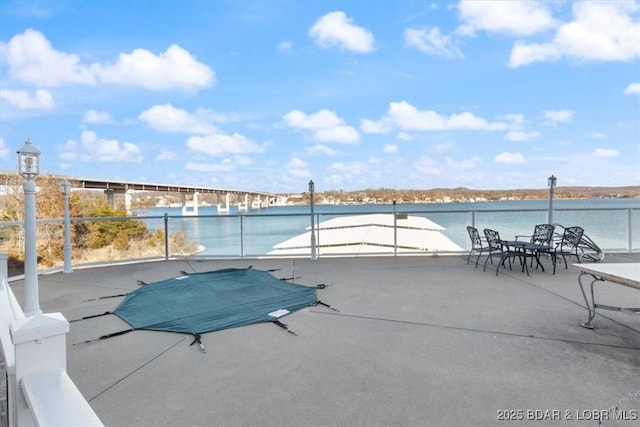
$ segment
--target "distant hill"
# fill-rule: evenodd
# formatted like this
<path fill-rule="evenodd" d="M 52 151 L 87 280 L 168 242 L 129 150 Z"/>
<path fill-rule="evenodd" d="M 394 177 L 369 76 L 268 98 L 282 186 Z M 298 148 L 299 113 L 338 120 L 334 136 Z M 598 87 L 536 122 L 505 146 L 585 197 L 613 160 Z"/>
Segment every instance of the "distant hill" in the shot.
<path fill-rule="evenodd" d="M 388 189 L 384 188 L 353 191 L 327 191 L 314 193 L 319 203 L 391 203 L 395 200 L 398 203 L 453 202 L 515 200 L 549 199 L 549 189 L 475 190 L 461 187 L 459 188 L 441 188 L 421 190 L 410 190 Z M 612 187 L 563 186 L 554 188 L 554 199 L 618 198 L 640 198 L 640 186 Z"/>

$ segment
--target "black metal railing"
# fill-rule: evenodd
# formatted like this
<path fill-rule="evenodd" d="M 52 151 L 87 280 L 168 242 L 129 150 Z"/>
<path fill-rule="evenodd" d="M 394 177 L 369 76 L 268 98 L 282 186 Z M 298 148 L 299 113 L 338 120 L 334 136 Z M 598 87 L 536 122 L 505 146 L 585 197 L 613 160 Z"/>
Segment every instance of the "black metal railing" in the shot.
<path fill-rule="evenodd" d="M 279 255 L 270 253 L 276 244 L 310 230 L 310 213 L 253 213 L 246 213 L 188 216 L 167 214 L 142 216 L 116 217 L 71 218 L 71 232 L 78 235 L 90 229 L 96 236 L 72 239 L 73 265 L 87 265 L 123 261 L 172 258 L 195 255 L 205 258 L 253 258 Z M 465 226 L 471 225 L 479 229 L 490 228 L 498 230 L 502 236 L 522 235 L 533 231 L 534 225 L 546 222 L 547 209 L 499 209 L 453 210 L 404 210 L 393 213 L 425 217 L 444 227 L 443 234 L 460 247 L 461 251 L 448 251 L 454 254 L 464 254 L 471 248 Z M 591 242 L 606 252 L 640 252 L 640 208 L 603 208 L 555 209 L 555 223 L 562 226 L 581 225 Z M 37 220 L 39 270 L 61 267 L 64 241 L 63 219 Z M 11 254 L 23 246 L 23 222 L 0 222 L 0 251 Z M 315 212 L 315 225 L 336 217 L 379 213 L 390 214 L 389 210 L 363 212 L 355 210 L 340 212 Z M 355 256 L 358 252 L 332 251 L 331 246 L 323 247 L 323 229 L 317 225 L 318 256 Z M 365 255 L 391 255 L 415 254 L 397 244 L 393 247 L 380 245 L 379 249 Z M 142 224 L 146 230 L 138 236 L 131 226 L 132 222 Z M 287 256 L 310 256 L 310 244 L 296 254 Z M 422 253 L 429 256 L 437 251 L 426 249 Z M 128 227 L 108 226 L 127 222 Z"/>

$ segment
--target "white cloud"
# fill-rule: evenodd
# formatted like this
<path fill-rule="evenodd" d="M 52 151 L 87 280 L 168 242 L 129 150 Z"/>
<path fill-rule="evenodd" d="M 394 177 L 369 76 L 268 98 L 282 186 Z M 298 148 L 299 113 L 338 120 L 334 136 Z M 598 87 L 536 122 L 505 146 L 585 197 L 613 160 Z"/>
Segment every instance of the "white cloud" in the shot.
<path fill-rule="evenodd" d="M 640 95 L 640 83 L 636 82 L 630 84 L 625 88 L 624 93 L 626 95 Z"/>
<path fill-rule="evenodd" d="M 116 61 L 109 65 L 100 63 L 82 64 L 78 55 L 62 52 L 55 49 L 42 33 L 32 29 L 28 29 L 23 33 L 15 36 L 7 43 L 0 44 L 0 54 L 11 78 L 20 81 L 39 86 L 52 87 L 73 84 L 95 85 L 101 83 L 143 87 L 153 91 L 174 89 L 191 91 L 210 86 L 215 83 L 215 73 L 206 65 L 197 61 L 188 51 L 177 45 L 172 45 L 164 52 L 157 55 L 145 49 L 136 49 L 129 54 L 121 53 Z"/>
<path fill-rule="evenodd" d="M 286 40 L 278 43 L 277 48 L 278 51 L 287 53 L 292 51 L 292 42 L 287 40 Z"/>
<path fill-rule="evenodd" d="M 448 168 L 457 169 L 462 169 L 466 170 L 475 168 L 482 164 L 482 160 L 479 156 L 475 156 L 467 159 L 457 160 L 450 157 L 445 157 L 445 161 Z"/>
<path fill-rule="evenodd" d="M 386 153 L 395 153 L 399 151 L 399 147 L 395 144 L 385 144 L 383 148 L 383 152 Z"/>
<path fill-rule="evenodd" d="M 590 132 L 584 135 L 587 137 L 593 139 L 602 139 L 606 137 L 606 134 L 599 132 Z"/>
<path fill-rule="evenodd" d="M 424 28 L 407 28 L 404 32 L 405 46 L 414 47 L 424 53 L 442 56 L 449 58 L 462 58 L 463 56 L 461 52 L 455 44 L 453 38 L 449 35 L 445 35 L 441 33 L 439 27 L 435 27 L 430 29 Z"/>
<path fill-rule="evenodd" d="M 22 110 L 45 110 L 52 109 L 55 103 L 51 94 L 48 90 L 40 89 L 36 90 L 32 96 L 28 91 L 20 90 L 8 90 L 4 89 L 0 91 L 0 99 L 3 99 L 10 104 Z"/>
<path fill-rule="evenodd" d="M 157 55 L 145 49 L 135 49 L 131 54 L 121 53 L 117 62 L 113 65 L 102 68 L 99 75 L 102 82 L 124 85 L 137 86 L 156 91 L 172 89 L 197 90 L 214 84 L 215 74 L 207 65 L 200 63 L 186 50 L 175 44 L 169 47 L 166 51 Z"/>
<path fill-rule="evenodd" d="M 506 114 L 506 115 L 499 117 L 502 121 L 503 120 L 510 122 L 512 126 L 517 127 L 518 127 L 524 124 L 525 117 L 521 114 Z"/>
<path fill-rule="evenodd" d="M 536 131 L 526 131 L 517 129 L 509 131 L 505 137 L 505 139 L 512 141 L 519 141 L 517 142 L 527 141 L 538 138 L 540 135 L 540 133 Z"/>
<path fill-rule="evenodd" d="M 94 85 L 96 81 L 95 69 L 80 64 L 80 59 L 77 55 L 69 54 L 55 50 L 41 32 L 28 28 L 24 33 L 16 35 L 7 43 L 0 44 L 1 57 L 8 70 L 9 76 L 13 79 L 39 86 L 53 87 L 68 84 L 81 84 Z"/>
<path fill-rule="evenodd" d="M 185 165 L 185 169 L 188 170 L 200 172 L 230 172 L 234 170 L 234 165 L 229 162 L 228 159 L 224 159 L 227 160 L 217 164 L 213 163 L 209 163 L 189 162 Z"/>
<path fill-rule="evenodd" d="M 112 123 L 113 119 L 111 115 L 107 112 L 90 109 L 85 114 L 82 121 L 83 123 L 92 124 L 103 124 Z"/>
<path fill-rule="evenodd" d="M 438 143 L 440 144 L 435 144 L 430 146 L 430 150 L 437 153 L 446 153 L 454 151 L 458 150 L 457 149 L 457 145 L 453 143 Z"/>
<path fill-rule="evenodd" d="M 263 148 L 242 135 L 235 133 L 230 135 L 217 133 L 200 136 L 193 136 L 189 138 L 186 143 L 187 148 L 194 152 L 201 153 L 211 156 L 221 156 L 227 154 L 238 154 L 262 152 Z"/>
<path fill-rule="evenodd" d="M 310 130 L 322 128 L 331 128 L 340 125 L 344 122 L 337 116 L 335 112 L 324 109 L 309 115 L 299 110 L 294 110 L 288 113 L 283 117 L 286 124 L 291 127 Z"/>
<path fill-rule="evenodd" d="M 285 165 L 285 170 L 291 175 L 295 177 L 304 178 L 310 178 L 311 174 L 308 169 L 308 166 L 306 162 L 300 158 L 294 157 Z"/>
<path fill-rule="evenodd" d="M 241 166 L 249 166 L 255 163 L 254 162 L 250 157 L 242 156 L 235 156 L 234 161 L 236 165 Z"/>
<path fill-rule="evenodd" d="M 317 129 L 315 133 L 314 139 L 319 141 L 326 142 L 358 143 L 360 140 L 360 136 L 356 129 L 350 126 L 344 125 L 340 125 L 331 128 L 321 129 Z"/>
<path fill-rule="evenodd" d="M 335 150 L 328 146 L 323 144 L 318 144 L 312 147 L 309 147 L 305 150 L 310 154 L 323 154 L 329 156 L 334 156 L 338 154 Z"/>
<path fill-rule="evenodd" d="M 525 160 L 521 153 L 503 152 L 494 157 L 494 162 L 501 164 L 520 164 L 525 162 Z"/>
<path fill-rule="evenodd" d="M 627 61 L 640 57 L 640 21 L 634 19 L 633 14 L 639 9 L 635 2 L 610 1 L 606 2 L 585 1 L 573 3 L 573 9 L 574 21 L 562 24 L 551 41 L 546 43 L 528 43 L 521 41 L 516 42 L 512 50 L 508 65 L 512 67 L 520 67 L 536 62 L 556 61 L 563 57 L 592 61 Z"/>
<path fill-rule="evenodd" d="M 617 157 L 619 153 L 618 152 L 617 150 L 613 149 L 597 148 L 594 153 L 596 157 L 603 158 L 610 158 Z"/>
<path fill-rule="evenodd" d="M 510 67 L 515 68 L 535 62 L 552 62 L 558 60 L 562 55 L 560 49 L 556 46 L 552 44 L 527 44 L 522 41 L 517 41 L 512 49 L 508 65 Z"/>
<path fill-rule="evenodd" d="M 170 104 L 156 105 L 144 111 L 139 115 L 138 119 L 146 123 L 152 128 L 158 131 L 165 132 L 177 132 L 195 134 L 207 134 L 216 132 L 216 128 L 200 116 L 191 114 L 185 110 L 177 108 Z"/>
<path fill-rule="evenodd" d="M 393 126 L 383 121 L 378 121 L 378 122 L 368 119 L 362 119 L 360 125 L 360 129 L 362 132 L 376 134 L 382 134 L 389 133 L 393 128 Z"/>
<path fill-rule="evenodd" d="M 572 121 L 574 117 L 574 111 L 568 110 L 543 110 L 543 116 L 549 121 L 553 124 L 560 123 L 568 123 Z"/>
<path fill-rule="evenodd" d="M 119 141 L 99 138 L 94 131 L 82 131 L 79 144 L 76 140 L 69 140 L 62 149 L 60 159 L 70 161 L 79 160 L 85 162 L 119 162 L 136 163 L 142 161 L 142 156 L 137 145 L 129 142 L 120 143 Z"/>
<path fill-rule="evenodd" d="M 365 163 L 360 161 L 353 161 L 348 163 L 340 162 L 335 162 L 331 164 L 330 169 L 338 171 L 342 173 L 342 178 L 347 179 L 361 175 L 365 172 L 369 170 L 369 166 Z"/>
<path fill-rule="evenodd" d="M 492 123 L 477 117 L 469 112 L 465 112 L 448 116 L 444 116 L 432 110 L 420 111 L 412 105 L 404 101 L 399 102 L 391 102 L 387 114 L 387 119 L 401 129 L 407 131 L 429 131 L 460 130 L 504 130 L 508 127 L 505 123 L 497 122 Z"/>
<path fill-rule="evenodd" d="M 345 13 L 341 11 L 335 11 L 327 14 L 318 19 L 309 31 L 309 35 L 312 37 L 316 44 L 322 48 L 338 47 L 339 49 L 348 50 L 360 53 L 367 53 L 374 50 L 374 39 L 372 33 L 363 28 L 352 24 L 353 20 L 347 17 Z"/>
<path fill-rule="evenodd" d="M 193 171 L 210 173 L 211 172 L 232 172 L 238 168 L 251 165 L 253 162 L 250 158 L 242 156 L 235 156 L 231 158 L 223 158 L 219 163 L 198 162 L 190 161 L 185 164 L 185 169 Z"/>
<path fill-rule="evenodd" d="M 403 141 L 409 141 L 413 140 L 413 136 L 409 133 L 405 132 L 400 132 L 395 136 L 399 139 Z"/>
<path fill-rule="evenodd" d="M 492 1 L 462 0 L 458 5 L 458 9 L 463 25 L 456 31 L 462 35 L 472 35 L 478 30 L 499 33 L 505 33 L 518 36 L 529 36 L 553 27 L 555 22 L 549 10 L 545 7 L 545 3 L 526 0 Z"/>
<path fill-rule="evenodd" d="M 171 151 L 167 150 L 161 150 L 161 152 L 156 156 L 154 160 L 156 161 L 160 161 L 173 160 L 177 157 L 175 153 Z"/>
<path fill-rule="evenodd" d="M 294 110 L 286 114 L 283 118 L 284 123 L 291 128 L 311 131 L 311 138 L 316 141 L 346 143 L 358 143 L 360 140 L 360 135 L 356 129 L 350 126 L 344 124 L 344 122 L 335 112 L 324 109 L 315 113 L 307 114 L 299 110 Z"/>
<path fill-rule="evenodd" d="M 294 157 L 287 163 L 286 167 L 289 168 L 298 168 L 296 169 L 302 168 L 306 168 L 307 166 L 307 162 L 299 158 Z"/>
<path fill-rule="evenodd" d="M 420 157 L 412 166 L 415 174 L 421 175 L 425 175 L 434 176 L 441 175 L 442 171 L 440 163 L 433 159 L 427 156 Z"/>

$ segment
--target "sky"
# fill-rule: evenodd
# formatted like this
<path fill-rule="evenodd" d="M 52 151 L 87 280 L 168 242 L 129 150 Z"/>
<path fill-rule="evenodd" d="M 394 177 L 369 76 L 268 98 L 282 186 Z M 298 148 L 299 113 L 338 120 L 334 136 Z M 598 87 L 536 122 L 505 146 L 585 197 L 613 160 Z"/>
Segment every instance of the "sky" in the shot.
<path fill-rule="evenodd" d="M 28 137 L 41 152 L 41 172 L 88 178 L 199 186 L 278 193 L 305 192 L 313 179 L 316 191 L 390 188 L 397 189 L 466 188 L 479 189 L 544 188 L 550 175 L 558 177 L 558 186 L 640 186 L 640 1 L 410 1 L 249 1 L 178 0 L 42 1 L 0 0 L 0 170 L 15 170 L 16 152 Z"/>

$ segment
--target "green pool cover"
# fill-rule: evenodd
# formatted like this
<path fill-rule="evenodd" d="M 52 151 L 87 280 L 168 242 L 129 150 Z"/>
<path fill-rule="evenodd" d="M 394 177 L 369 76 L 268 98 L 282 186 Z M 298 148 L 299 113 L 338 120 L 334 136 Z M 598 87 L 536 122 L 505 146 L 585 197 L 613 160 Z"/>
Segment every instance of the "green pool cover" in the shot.
<path fill-rule="evenodd" d="M 129 294 L 113 312 L 136 329 L 142 329 L 197 334 L 265 322 L 277 322 L 278 318 L 290 313 L 318 303 L 315 287 L 289 283 L 275 277 L 268 272 L 251 269 L 228 269 L 184 275 L 162 281 L 148 284 Z"/>

